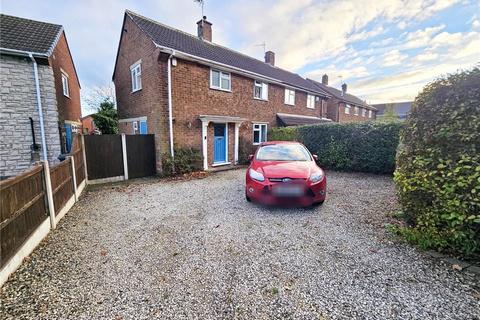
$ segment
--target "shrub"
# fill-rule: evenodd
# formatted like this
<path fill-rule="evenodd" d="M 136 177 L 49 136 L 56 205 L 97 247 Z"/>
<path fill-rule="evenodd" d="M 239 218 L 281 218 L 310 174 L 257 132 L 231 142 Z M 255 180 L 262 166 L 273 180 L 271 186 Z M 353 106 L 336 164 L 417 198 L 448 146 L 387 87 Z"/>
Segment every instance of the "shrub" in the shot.
<path fill-rule="evenodd" d="M 398 230 L 406 239 L 423 247 L 466 254 L 478 253 L 480 248 L 480 74 L 480 70 L 475 68 L 470 71 L 466 71 L 441 78 L 426 86 L 414 101 L 411 113 L 401 134 L 401 144 L 397 158 L 397 168 L 394 178 L 398 188 L 399 200 L 407 217 L 409 226 Z"/>
<path fill-rule="evenodd" d="M 297 141 L 297 128 L 295 127 L 277 127 L 268 131 L 268 140 L 271 141 Z"/>
<path fill-rule="evenodd" d="M 252 144 L 251 140 L 246 139 L 240 135 L 239 140 L 239 161 L 238 159 L 239 164 L 247 164 L 249 163 L 248 158 L 249 155 L 255 153 L 257 146 Z"/>
<path fill-rule="evenodd" d="M 392 173 L 395 169 L 395 157 L 399 139 L 399 132 L 402 124 L 398 122 L 387 123 L 375 122 L 368 122 L 346 123 L 328 123 L 316 125 L 297 127 L 297 137 L 299 141 L 306 145 L 311 152 L 318 155 L 318 163 L 324 167 L 338 170 L 355 171 L 377 173 Z"/>
<path fill-rule="evenodd" d="M 162 159 L 162 163 L 163 175 L 167 176 L 171 176 L 175 174 L 180 174 L 189 173 L 194 171 L 201 170 L 203 158 L 200 151 L 196 149 L 190 148 L 175 148 L 174 151 L 175 156 L 174 161 L 169 154 L 164 154 Z"/>

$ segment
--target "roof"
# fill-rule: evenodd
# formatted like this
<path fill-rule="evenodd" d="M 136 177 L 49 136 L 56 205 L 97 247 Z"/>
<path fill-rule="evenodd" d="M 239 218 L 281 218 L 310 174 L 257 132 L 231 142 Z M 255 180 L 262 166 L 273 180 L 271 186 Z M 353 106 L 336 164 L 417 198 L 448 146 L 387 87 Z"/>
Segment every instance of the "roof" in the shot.
<path fill-rule="evenodd" d="M 323 123 L 327 122 L 331 122 L 331 120 L 329 119 L 322 118 L 310 116 L 298 115 L 293 114 L 277 113 L 277 117 L 280 123 L 284 126 L 292 126 L 305 125 Z"/>
<path fill-rule="evenodd" d="M 46 56 L 50 56 L 64 28 L 60 25 L 37 21 L 13 16 L 2 14 L 0 14 L 0 31 L 1 35 L 0 40 L 0 48 L 5 49 L 41 54 Z"/>
<path fill-rule="evenodd" d="M 375 108 L 368 104 L 363 100 L 349 93 L 347 93 L 343 94 L 342 90 L 337 89 L 319 82 L 311 79 L 307 79 L 307 82 L 308 81 L 327 92 L 331 95 L 338 99 L 354 105 L 356 105 L 375 110 Z"/>
<path fill-rule="evenodd" d="M 165 25 L 127 10 L 125 15 L 129 17 L 157 46 L 173 50 L 206 60 L 236 68 L 268 78 L 272 78 L 285 84 L 328 97 L 330 96 L 327 92 L 317 87 L 299 75 L 271 65 L 267 63 L 211 42 L 203 40 L 198 37 L 171 27 Z"/>
<path fill-rule="evenodd" d="M 396 112 L 399 116 L 405 115 L 410 112 L 411 107 L 413 102 L 411 101 L 407 101 L 409 102 L 399 102 L 389 103 L 377 104 L 371 105 L 374 107 L 378 109 L 377 117 L 378 116 L 380 116 L 384 114 L 386 107 L 387 104 L 393 104 Z"/>

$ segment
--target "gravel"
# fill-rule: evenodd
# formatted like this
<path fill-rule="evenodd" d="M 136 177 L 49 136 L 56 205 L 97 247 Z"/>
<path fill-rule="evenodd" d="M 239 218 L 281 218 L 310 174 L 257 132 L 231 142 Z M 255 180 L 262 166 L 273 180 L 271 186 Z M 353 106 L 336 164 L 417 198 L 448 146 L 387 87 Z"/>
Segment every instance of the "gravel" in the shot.
<path fill-rule="evenodd" d="M 103 187 L 86 193 L 59 225 L 22 265 L 0 291 L 2 319 L 152 319 L 476 319 L 480 317 L 478 279 L 457 271 L 410 246 L 390 239 L 384 227 L 396 205 L 394 189 L 391 177 L 348 173 L 327 172 L 329 180 L 329 195 L 324 205 L 313 209 L 270 208 L 248 203 L 243 198 L 244 169 L 217 173 L 200 180 L 167 182 L 155 180 L 127 185 Z"/>

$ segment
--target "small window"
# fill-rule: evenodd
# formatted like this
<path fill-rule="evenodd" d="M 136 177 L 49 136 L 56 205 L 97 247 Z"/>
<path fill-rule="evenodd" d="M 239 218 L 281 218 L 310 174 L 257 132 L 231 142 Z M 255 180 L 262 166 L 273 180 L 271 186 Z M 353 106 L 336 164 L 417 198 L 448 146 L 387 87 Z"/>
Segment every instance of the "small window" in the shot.
<path fill-rule="evenodd" d="M 231 91 L 231 77 L 230 73 L 220 71 L 211 69 L 210 83 L 210 87 L 214 89 L 224 90 L 227 91 Z"/>
<path fill-rule="evenodd" d="M 138 132 L 138 123 L 137 121 L 133 121 L 132 124 L 132 132 L 133 134 L 137 134 Z"/>
<path fill-rule="evenodd" d="M 62 72 L 62 79 L 63 95 L 67 97 L 69 97 L 69 90 L 68 75 Z"/>
<path fill-rule="evenodd" d="M 255 79 L 254 84 L 254 97 L 255 99 L 268 100 L 268 84 L 263 82 L 257 81 Z"/>
<path fill-rule="evenodd" d="M 359 114 L 359 108 L 355 106 L 354 109 L 354 115 L 358 116 Z"/>
<path fill-rule="evenodd" d="M 132 88 L 132 92 L 135 92 L 142 89 L 141 76 L 141 60 L 130 67 L 131 73 Z"/>
<path fill-rule="evenodd" d="M 350 114 L 350 111 L 351 107 L 348 103 L 347 105 L 346 103 L 344 111 L 346 115 L 347 114 Z"/>
<path fill-rule="evenodd" d="M 366 117 L 367 111 L 365 108 L 362 108 L 362 117 Z"/>
<path fill-rule="evenodd" d="M 295 91 L 286 88 L 285 91 L 285 104 L 291 105 L 295 105 Z"/>
<path fill-rule="evenodd" d="M 253 144 L 256 145 L 267 141 L 267 124 L 253 124 Z"/>
<path fill-rule="evenodd" d="M 308 94 L 307 97 L 307 108 L 309 108 L 314 109 L 315 107 L 315 96 L 313 95 Z"/>
<path fill-rule="evenodd" d="M 369 110 L 368 113 L 368 117 L 371 118 L 372 118 L 372 110 Z"/>

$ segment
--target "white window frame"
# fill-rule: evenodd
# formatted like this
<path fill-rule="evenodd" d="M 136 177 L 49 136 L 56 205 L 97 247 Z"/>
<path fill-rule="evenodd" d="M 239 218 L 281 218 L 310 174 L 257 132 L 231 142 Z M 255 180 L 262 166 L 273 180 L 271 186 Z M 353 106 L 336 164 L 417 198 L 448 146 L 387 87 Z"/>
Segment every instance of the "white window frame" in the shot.
<path fill-rule="evenodd" d="M 61 72 L 62 82 L 62 87 L 63 95 L 67 97 L 69 97 L 69 78 L 68 74 L 63 71 Z"/>
<path fill-rule="evenodd" d="M 372 110 L 369 110 L 368 113 L 368 118 L 372 118 L 372 112 L 373 114 Z"/>
<path fill-rule="evenodd" d="M 366 117 L 367 115 L 367 109 L 366 108 L 362 108 L 362 117 Z"/>
<path fill-rule="evenodd" d="M 351 106 L 349 104 L 345 104 L 344 111 L 345 114 L 350 114 Z"/>
<path fill-rule="evenodd" d="M 212 89 L 224 91 L 231 92 L 231 73 L 223 71 L 216 69 L 210 69 L 210 88 Z M 218 72 L 219 74 L 219 86 L 215 86 L 213 83 L 213 74 L 214 72 Z M 228 79 L 229 86 L 227 87 L 229 88 L 222 88 L 222 79 Z"/>
<path fill-rule="evenodd" d="M 131 79 L 132 87 L 132 93 L 141 90 L 142 88 L 141 73 L 142 75 L 141 66 L 141 60 L 137 61 L 137 62 L 130 66 Z"/>
<path fill-rule="evenodd" d="M 267 138 L 268 124 L 266 123 L 253 123 L 253 145 L 258 145 L 264 142 L 267 142 Z M 265 137 L 264 135 L 265 140 L 263 142 L 262 139 L 262 128 L 264 128 L 265 132 Z M 257 142 L 255 142 L 255 132 L 258 132 L 259 141 Z"/>
<path fill-rule="evenodd" d="M 139 122 L 137 121 L 133 121 L 132 124 L 132 132 L 133 134 L 137 134 L 138 131 L 139 133 L 139 124 L 138 126 Z"/>
<path fill-rule="evenodd" d="M 284 98 L 284 102 L 285 104 L 294 106 L 295 104 L 295 90 L 291 89 L 285 88 L 285 94 L 284 92 L 285 97 Z"/>
<path fill-rule="evenodd" d="M 354 115 L 357 116 L 359 115 L 359 108 L 356 106 L 354 106 Z"/>
<path fill-rule="evenodd" d="M 259 100 L 268 101 L 268 85 L 267 83 L 255 80 L 254 81 L 254 99 Z M 256 91 L 255 90 L 258 86 L 260 89 L 260 97 L 256 97 L 255 95 Z"/>
<path fill-rule="evenodd" d="M 314 109 L 315 109 L 315 99 L 316 99 L 315 95 L 313 95 L 307 94 L 307 108 Z"/>

